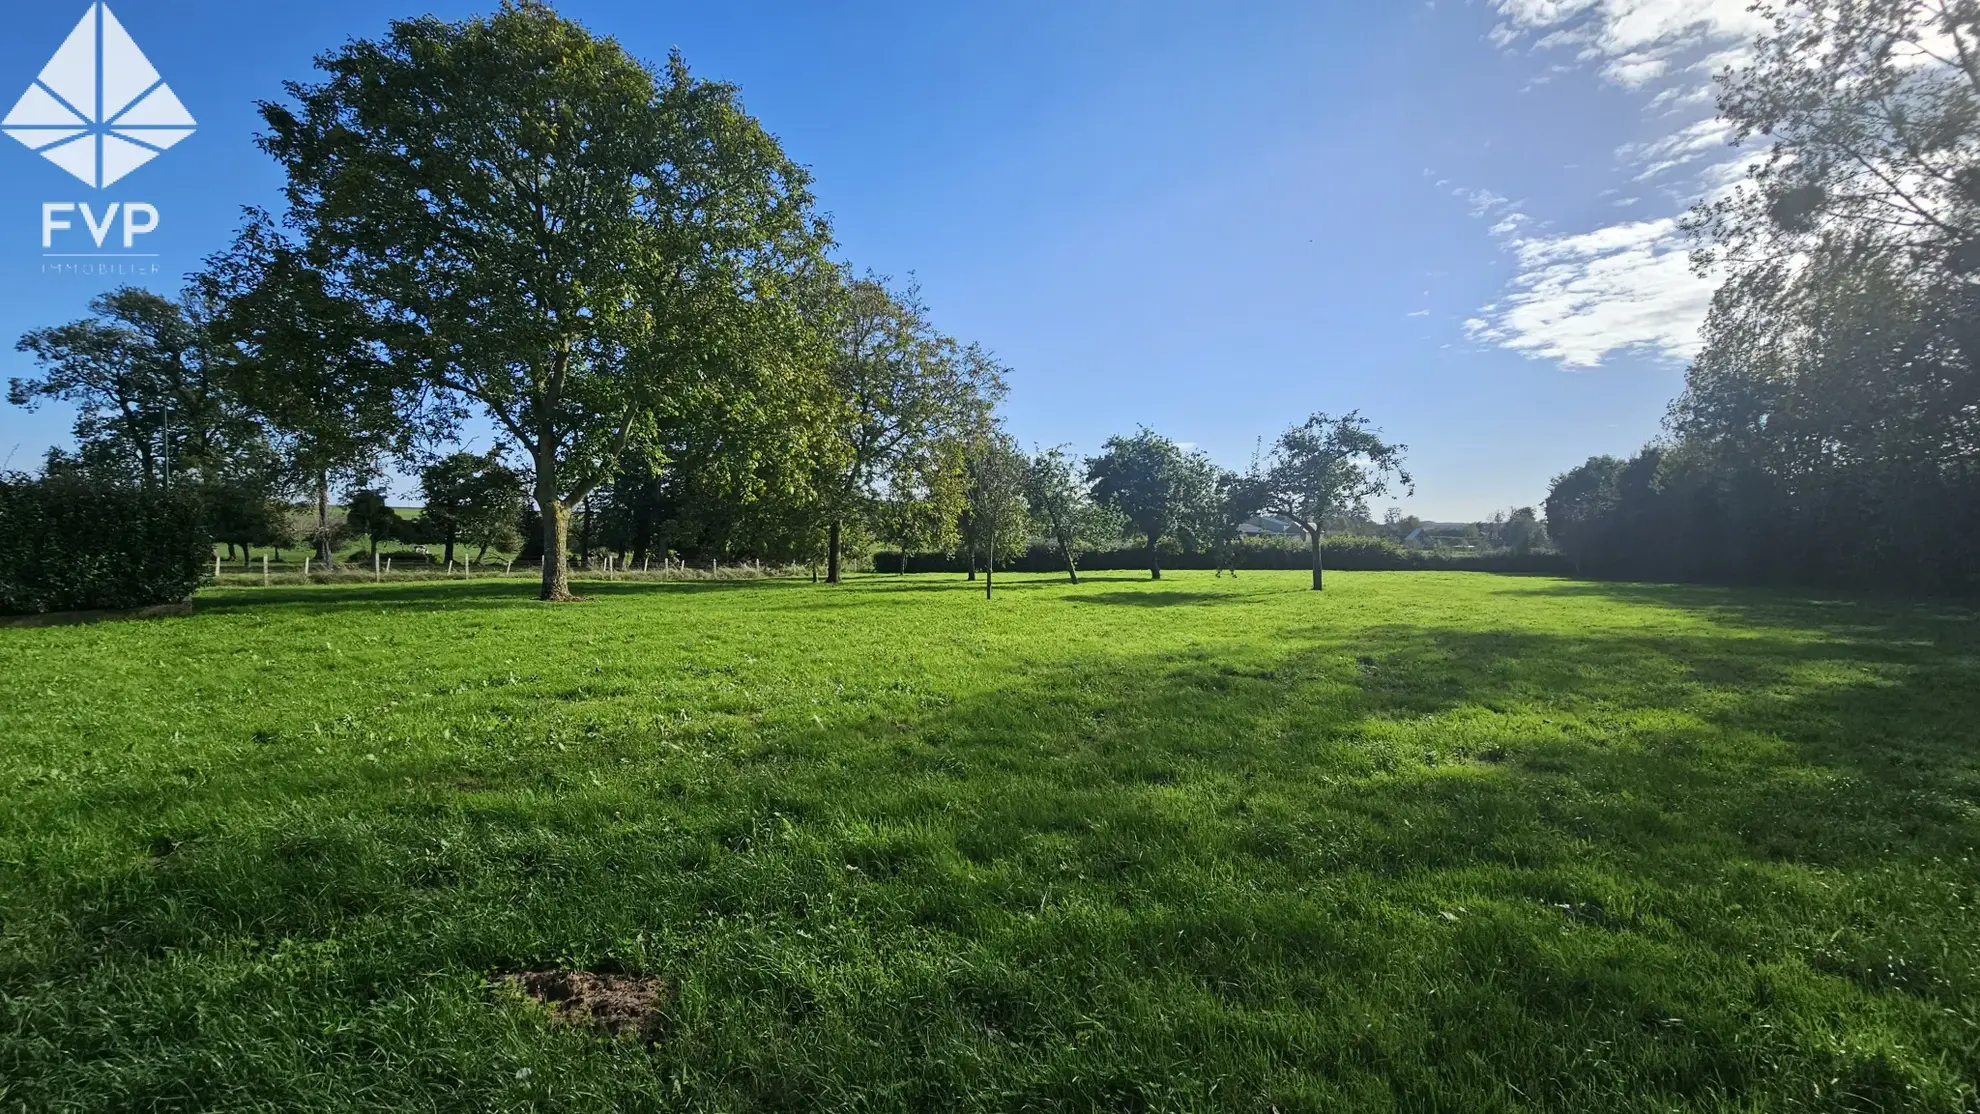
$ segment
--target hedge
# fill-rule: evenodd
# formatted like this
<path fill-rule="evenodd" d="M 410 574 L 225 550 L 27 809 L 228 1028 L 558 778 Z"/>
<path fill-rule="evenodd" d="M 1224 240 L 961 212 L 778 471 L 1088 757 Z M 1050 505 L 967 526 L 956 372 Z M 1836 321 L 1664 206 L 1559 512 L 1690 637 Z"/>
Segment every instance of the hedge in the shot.
<path fill-rule="evenodd" d="M 1327 539 L 1323 552 L 1323 568 L 1342 571 L 1387 571 L 1438 570 L 1569 575 L 1572 563 L 1557 553 L 1545 552 L 1519 554 L 1508 551 L 1457 554 L 1446 551 L 1409 549 L 1386 539 L 1351 535 Z M 1311 554 L 1303 542 L 1268 541 L 1243 543 L 1236 563 L 1238 570 L 1310 570 Z M 1149 566 L 1145 547 L 1093 551 L 1082 555 L 1077 565 L 1081 572 L 1146 571 Z M 998 561 L 998 571 L 1035 572 L 1061 572 L 1065 566 L 1054 548 L 1035 544 L 1022 556 Z M 969 563 L 963 554 L 910 553 L 907 572 L 966 572 Z M 1218 567 L 1214 554 L 1165 546 L 1159 553 L 1163 570 L 1212 569 Z M 891 574 L 901 568 L 899 551 L 884 551 L 873 555 L 874 571 Z"/>
<path fill-rule="evenodd" d="M 0 478 L 0 614 L 35 614 L 60 611 L 137 608 L 186 600 L 200 583 L 212 553 L 199 504 L 189 495 L 107 484 L 76 477 L 36 478 L 18 475 Z"/>

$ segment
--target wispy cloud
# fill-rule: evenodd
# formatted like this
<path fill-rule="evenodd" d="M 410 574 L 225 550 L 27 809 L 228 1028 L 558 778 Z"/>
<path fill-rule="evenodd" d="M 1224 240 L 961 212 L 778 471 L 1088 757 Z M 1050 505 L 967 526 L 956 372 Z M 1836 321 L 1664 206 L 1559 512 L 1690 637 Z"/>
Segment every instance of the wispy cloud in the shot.
<path fill-rule="evenodd" d="M 1642 95 L 1645 109 L 1666 126 L 1659 136 L 1620 144 L 1614 152 L 1617 168 L 1635 181 L 1654 182 L 1668 204 L 1667 214 L 1574 232 L 1542 232 L 1550 223 L 1487 189 L 1460 190 L 1461 196 L 1516 262 L 1516 272 L 1504 296 L 1464 324 L 1471 337 L 1575 368 L 1597 366 L 1613 353 L 1635 350 L 1688 359 L 1699 347 L 1698 327 L 1710 302 L 1711 282 L 1690 272 L 1686 244 L 1676 218 L 1689 201 L 1719 193 L 1741 178 L 1751 153 L 1728 149 L 1729 129 L 1713 116 L 1712 76 L 1742 58 L 1754 35 L 1765 27 L 1743 0 L 1492 0 L 1500 21 L 1488 39 L 1498 49 L 1542 54 L 1573 51 L 1575 67 L 1592 68 L 1606 81 Z M 1637 206 L 1642 198 L 1624 195 L 1613 206 Z M 1558 73 L 1563 64 L 1554 62 L 1545 75 Z"/>

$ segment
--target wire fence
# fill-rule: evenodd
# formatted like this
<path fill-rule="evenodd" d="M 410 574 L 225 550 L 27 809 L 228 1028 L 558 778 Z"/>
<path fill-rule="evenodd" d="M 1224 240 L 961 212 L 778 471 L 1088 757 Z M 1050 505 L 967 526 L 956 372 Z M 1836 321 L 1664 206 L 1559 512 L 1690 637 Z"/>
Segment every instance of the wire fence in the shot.
<path fill-rule="evenodd" d="M 245 561 L 224 562 L 217 555 L 205 583 L 220 587 L 267 587 L 279 585 L 385 583 L 491 580 L 537 581 L 542 577 L 541 561 L 504 560 L 435 562 L 423 559 L 394 567 L 394 558 L 382 555 L 372 562 L 340 560 L 327 566 L 312 556 L 296 561 L 272 561 L 265 555 Z M 643 562 L 637 566 L 610 557 L 587 565 L 571 564 L 570 576 L 573 581 L 692 581 L 769 579 L 812 575 L 809 566 L 769 564 L 755 561 L 696 565 L 673 559 Z"/>

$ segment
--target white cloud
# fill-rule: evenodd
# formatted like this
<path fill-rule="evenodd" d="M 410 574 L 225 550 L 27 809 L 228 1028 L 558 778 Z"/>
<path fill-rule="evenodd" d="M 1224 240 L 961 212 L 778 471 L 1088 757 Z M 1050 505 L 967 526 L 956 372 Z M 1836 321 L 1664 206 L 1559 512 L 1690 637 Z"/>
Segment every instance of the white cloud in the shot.
<path fill-rule="evenodd" d="M 1427 308 L 1411 312 L 1405 315 L 1412 318 L 1429 316 L 1430 312 Z"/>
<path fill-rule="evenodd" d="M 1712 76 L 1744 58 L 1753 35 L 1766 27 L 1745 0 L 1491 0 L 1500 20 L 1491 37 L 1500 50 L 1526 47 L 1537 54 L 1572 50 L 1577 65 L 1642 98 L 1650 119 L 1668 121 L 1660 135 L 1619 144 L 1614 151 L 1617 167 L 1635 181 L 1656 178 L 1671 207 L 1665 214 L 1577 232 L 1543 233 L 1551 222 L 1534 220 L 1527 208 L 1482 188 L 1458 192 L 1516 263 L 1505 296 L 1464 323 L 1471 337 L 1575 368 L 1597 366 L 1615 352 L 1643 351 L 1680 359 L 1695 355 L 1713 284 L 1690 271 L 1687 243 L 1676 218 L 1693 200 L 1718 194 L 1740 178 L 1754 152 L 1729 149 L 1730 130 L 1712 115 Z M 1638 205 L 1640 197 L 1606 189 L 1616 207 Z"/>
<path fill-rule="evenodd" d="M 1520 240 L 1512 246 L 1521 268 L 1504 300 L 1464 324 L 1472 337 L 1574 367 L 1595 367 L 1613 352 L 1640 349 L 1676 357 L 1692 356 L 1699 348 L 1698 325 L 1710 303 L 1712 284 L 1691 273 L 1684 238 L 1673 218 L 1616 225 L 1586 233 Z"/>
<path fill-rule="evenodd" d="M 1646 167 L 1636 175 L 1638 180 L 1646 179 L 1715 154 L 1724 156 L 1730 153 L 1728 145 L 1732 132 L 1730 125 L 1716 117 L 1708 117 L 1694 122 L 1669 135 L 1654 140 L 1624 144 L 1616 149 L 1617 159 L 1627 165 L 1637 165 Z"/>

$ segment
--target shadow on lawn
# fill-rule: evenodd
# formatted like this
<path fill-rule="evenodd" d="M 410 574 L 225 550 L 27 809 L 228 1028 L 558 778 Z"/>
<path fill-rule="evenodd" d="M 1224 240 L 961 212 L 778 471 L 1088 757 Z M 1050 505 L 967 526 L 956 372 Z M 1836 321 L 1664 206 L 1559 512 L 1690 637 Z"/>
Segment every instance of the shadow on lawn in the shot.
<path fill-rule="evenodd" d="M 1980 609 L 1972 601 L 1951 598 L 1921 599 L 1907 597 L 1843 596 L 1790 589 L 1743 588 L 1712 585 L 1568 580 L 1554 580 L 1542 587 L 1529 589 L 1533 594 L 1575 598 L 1596 598 L 1651 605 L 1705 615 L 1740 625 L 1821 630 L 1867 631 L 1927 625 L 1936 633 L 1958 630 L 1957 624 L 1980 624 Z"/>
<path fill-rule="evenodd" d="M 1112 592 L 1078 595 L 1067 597 L 1073 602 L 1098 604 L 1154 607 L 1242 602 L 1255 602 L 1255 597 L 1230 593 L 1151 589 L 1140 591 Z"/>
<path fill-rule="evenodd" d="M 1965 1020 L 1980 997 L 1980 952 L 1969 923 L 1980 796 L 1980 668 L 1974 629 L 1846 603 L 1817 606 L 1824 637 L 1783 629 L 1504 631 L 1407 627 L 1298 631 L 1303 642 L 1010 662 L 1004 684 L 950 701 L 884 694 L 855 717 L 759 723 L 740 735 L 690 736 L 695 758 L 659 723 L 613 719 L 552 750 L 524 723 L 442 758 L 341 767 L 280 750 L 203 782 L 95 801 L 158 858 L 56 899 L 79 944 L 55 966 L 75 975 L 110 957 L 198 956 L 217 942 L 392 939 L 327 992 L 333 1004 L 439 970 L 515 970 L 547 962 L 688 972 L 693 1001 L 651 1053 L 655 1077 L 698 1079 L 706 1105 L 794 1108 L 851 1084 L 935 1110 L 993 1092 L 1015 1108 L 1319 1107 L 1361 1093 L 1401 1107 L 1611 1109 L 1682 1106 L 1959 1109 L 1980 1066 Z M 209 1055 L 190 1048 L 182 1066 L 146 1084 L 195 1096 Z M 1723 597 L 1627 587 L 1639 599 L 1687 609 L 1737 607 Z M 291 1043 L 318 1040 L 312 1008 L 290 1008 Z M 229 821 L 258 798 L 280 810 L 266 819 Z M 54 1056 L 75 1034 L 54 1027 L 39 1032 Z M 174 815 L 208 815 L 210 831 L 182 832 Z"/>
<path fill-rule="evenodd" d="M 489 579 L 325 586 L 282 586 L 228 590 L 227 596 L 195 598 L 195 613 L 239 613 L 274 607 L 308 610 L 373 609 L 406 609 L 444 610 L 497 607 L 548 606 L 537 598 L 538 586 L 535 581 Z M 573 581 L 572 590 L 584 600 L 564 606 L 582 607 L 586 601 L 664 593 L 689 594 L 751 588 L 774 590 L 808 586 L 808 582 L 797 578 L 735 579 L 731 580 Z"/>

